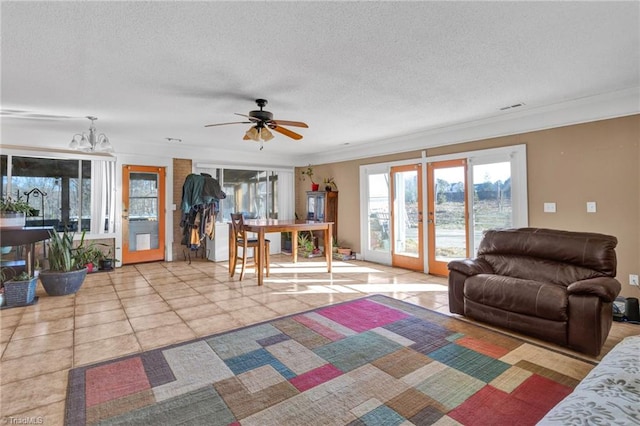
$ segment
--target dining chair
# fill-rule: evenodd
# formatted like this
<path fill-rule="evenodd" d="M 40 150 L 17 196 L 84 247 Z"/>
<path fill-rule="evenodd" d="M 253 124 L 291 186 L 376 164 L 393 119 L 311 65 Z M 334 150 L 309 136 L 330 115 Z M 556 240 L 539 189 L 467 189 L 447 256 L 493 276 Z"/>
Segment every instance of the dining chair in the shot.
<path fill-rule="evenodd" d="M 240 213 L 234 213 L 230 215 L 231 219 L 233 237 L 235 240 L 235 253 L 233 253 L 234 262 L 233 263 L 230 272 L 230 277 L 234 276 L 238 259 L 242 261 L 240 280 L 242 280 L 244 276 L 246 266 L 253 266 L 258 267 L 255 262 L 256 252 L 259 242 L 257 238 L 248 238 L 247 233 L 245 229 L 243 215 Z M 269 276 L 269 262 L 270 240 L 265 239 L 265 262 L 266 276 Z M 247 265 L 247 255 L 249 247 L 254 249 L 253 263 Z M 240 248 L 242 248 L 242 254 L 239 253 Z"/>

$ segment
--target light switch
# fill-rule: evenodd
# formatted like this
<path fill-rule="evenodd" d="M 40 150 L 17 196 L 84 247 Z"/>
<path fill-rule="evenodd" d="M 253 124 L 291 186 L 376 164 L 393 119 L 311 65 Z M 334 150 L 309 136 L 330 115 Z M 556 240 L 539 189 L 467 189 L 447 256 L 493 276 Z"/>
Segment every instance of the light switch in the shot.
<path fill-rule="evenodd" d="M 549 213 L 555 213 L 556 211 L 556 203 L 550 202 L 545 202 L 544 205 L 544 212 Z"/>
<path fill-rule="evenodd" d="M 596 202 L 587 202 L 586 204 L 587 212 L 590 213 L 595 213 L 597 209 L 596 208 Z"/>

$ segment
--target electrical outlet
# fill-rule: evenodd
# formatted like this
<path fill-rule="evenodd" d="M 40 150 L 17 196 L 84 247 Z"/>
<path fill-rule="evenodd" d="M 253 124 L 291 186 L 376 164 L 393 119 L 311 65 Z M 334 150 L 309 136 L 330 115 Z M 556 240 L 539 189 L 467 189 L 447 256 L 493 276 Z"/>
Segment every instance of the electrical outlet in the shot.
<path fill-rule="evenodd" d="M 629 277 L 629 284 L 633 286 L 639 286 L 639 276 L 636 274 L 630 274 Z"/>

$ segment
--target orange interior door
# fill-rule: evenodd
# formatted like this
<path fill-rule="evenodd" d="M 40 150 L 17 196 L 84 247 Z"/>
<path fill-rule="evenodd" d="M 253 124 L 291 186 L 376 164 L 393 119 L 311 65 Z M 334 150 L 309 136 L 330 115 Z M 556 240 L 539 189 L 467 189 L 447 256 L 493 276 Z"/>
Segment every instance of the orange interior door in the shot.
<path fill-rule="evenodd" d="M 122 260 L 123 264 L 127 264 L 161 260 L 165 258 L 165 167 L 124 165 L 123 170 L 123 209 L 122 213 L 123 233 L 123 243 Z"/>
<path fill-rule="evenodd" d="M 469 234 L 467 196 L 467 165 L 465 159 L 459 159 L 439 162 L 429 163 L 427 179 L 428 191 L 428 211 L 427 215 L 428 233 L 428 265 L 430 274 L 444 276 L 448 276 L 447 263 L 452 260 L 468 257 L 469 249 Z"/>

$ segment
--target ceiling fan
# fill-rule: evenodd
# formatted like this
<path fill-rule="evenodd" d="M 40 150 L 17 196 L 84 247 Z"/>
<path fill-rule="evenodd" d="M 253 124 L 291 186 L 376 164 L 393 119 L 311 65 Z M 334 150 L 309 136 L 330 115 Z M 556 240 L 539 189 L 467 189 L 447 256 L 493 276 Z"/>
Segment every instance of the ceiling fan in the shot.
<path fill-rule="evenodd" d="M 243 121 L 223 123 L 205 125 L 205 127 L 211 127 L 232 124 L 255 124 L 245 133 L 244 140 L 265 141 L 271 140 L 274 136 L 269 129 L 273 130 L 284 135 L 296 140 L 300 140 L 303 136 L 286 128 L 281 126 L 284 125 L 297 127 L 308 128 L 307 124 L 303 122 L 284 120 L 274 120 L 272 113 L 262 109 L 269 103 L 264 99 L 256 99 L 255 101 L 260 109 L 256 110 L 250 111 L 248 115 L 236 113 L 235 114 L 246 118 L 250 121 Z"/>

